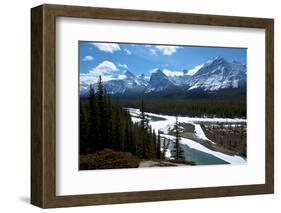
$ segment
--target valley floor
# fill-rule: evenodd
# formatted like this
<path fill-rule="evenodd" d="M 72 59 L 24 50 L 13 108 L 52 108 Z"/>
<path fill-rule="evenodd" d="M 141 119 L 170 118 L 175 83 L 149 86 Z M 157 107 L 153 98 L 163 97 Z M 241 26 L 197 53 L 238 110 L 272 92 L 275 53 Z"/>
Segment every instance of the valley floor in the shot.
<path fill-rule="evenodd" d="M 180 126 L 181 138 L 180 142 L 185 155 L 186 160 L 194 161 L 196 165 L 225 164 L 246 164 L 246 119 L 234 118 L 209 118 L 187 117 L 179 116 L 178 119 Z M 175 121 L 175 116 L 162 115 L 153 113 L 146 113 L 152 128 L 156 133 L 160 133 L 162 138 L 166 138 L 170 143 L 166 152 L 165 157 L 171 160 L 171 152 L 173 148 L 174 132 L 173 128 Z M 132 108 L 126 109 L 130 112 L 133 122 L 137 122 L 140 121 L 139 115 L 141 110 Z M 149 166 L 149 162 L 145 164 Z"/>

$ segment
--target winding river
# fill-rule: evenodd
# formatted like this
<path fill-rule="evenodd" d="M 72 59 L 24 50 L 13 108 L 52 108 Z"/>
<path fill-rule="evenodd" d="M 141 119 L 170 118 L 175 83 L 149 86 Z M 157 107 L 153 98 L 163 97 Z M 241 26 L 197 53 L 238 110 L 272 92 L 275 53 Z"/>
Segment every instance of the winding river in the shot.
<path fill-rule="evenodd" d="M 193 140 L 182 137 L 180 141 L 186 160 L 194 161 L 198 165 L 204 165 L 227 164 L 238 164 L 238 165 L 247 163 L 246 159 L 239 156 L 233 155 L 229 155 L 216 151 L 212 150 Z M 195 134 L 198 139 L 208 140 L 212 143 L 216 143 L 209 140 L 205 135 L 200 125 L 195 122 L 212 122 L 216 123 L 220 122 L 227 123 L 239 123 L 247 121 L 244 119 L 214 118 L 207 118 L 187 117 L 179 116 L 177 121 L 181 124 L 184 123 L 193 125 Z M 175 122 L 175 116 L 162 115 L 153 113 L 144 113 L 148 116 L 149 122 L 152 128 L 156 133 L 159 131 L 165 133 L 160 135 L 172 141 L 174 138 L 174 136 L 168 134 L 171 127 L 172 128 Z M 132 117 L 133 122 L 140 122 L 140 110 L 133 108 L 126 108 L 130 113 Z M 169 158 L 171 157 L 170 153 L 173 146 L 171 143 L 166 153 L 166 157 Z"/>

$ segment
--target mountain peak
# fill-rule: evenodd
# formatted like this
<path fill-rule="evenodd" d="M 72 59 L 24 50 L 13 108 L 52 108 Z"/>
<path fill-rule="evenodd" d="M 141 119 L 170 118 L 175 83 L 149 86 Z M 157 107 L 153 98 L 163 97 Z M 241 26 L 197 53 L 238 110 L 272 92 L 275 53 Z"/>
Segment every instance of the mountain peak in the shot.
<path fill-rule="evenodd" d="M 165 74 L 164 72 L 163 74 L 163 71 L 159 69 L 155 70 L 151 75 L 151 79 L 153 77 L 161 77 L 168 78 Z"/>
<path fill-rule="evenodd" d="M 153 70 L 152 74 L 161 74 L 162 72 L 162 74 L 164 73 L 160 70 L 162 69 L 156 68 L 158 69 Z"/>
<path fill-rule="evenodd" d="M 124 70 L 123 73 L 125 75 L 133 75 L 133 73 L 132 73 L 128 70 Z"/>
<path fill-rule="evenodd" d="M 208 61 L 197 73 L 192 76 L 189 82 L 190 86 L 188 90 L 198 89 L 202 89 L 206 91 L 213 91 L 221 89 L 232 88 L 237 88 L 241 85 L 244 85 L 246 82 L 246 66 L 244 66 L 238 62 L 233 63 L 228 61 L 224 58 L 219 56 L 212 60 Z"/>
<path fill-rule="evenodd" d="M 212 61 L 212 63 L 228 63 L 228 62 L 225 58 L 221 56 L 219 56 L 215 57 Z"/>
<path fill-rule="evenodd" d="M 156 92 L 165 90 L 174 86 L 174 85 L 166 75 L 159 69 L 156 69 L 151 75 L 148 87 L 145 92 L 147 93 L 152 92 Z"/>
<path fill-rule="evenodd" d="M 124 75 L 128 78 L 129 78 L 133 79 L 137 77 L 133 74 L 133 73 L 128 70 L 124 70 L 126 71 L 123 71 L 123 75 Z"/>
<path fill-rule="evenodd" d="M 212 91 L 212 92 L 220 90 L 220 89 L 245 88 L 246 82 L 247 69 L 246 65 L 236 61 L 227 61 L 224 57 L 218 56 L 201 65 L 196 66 L 191 69 L 182 71 L 183 75 L 175 76 L 171 75 L 164 70 L 158 68 L 154 69 L 150 76 L 145 76 L 144 74 L 136 75 L 128 70 L 125 70 L 115 78 L 106 81 L 105 86 L 109 94 L 132 94 L 151 93 L 153 95 L 160 91 L 162 95 L 166 92 L 170 93 L 181 90 L 188 91 L 194 90 Z M 87 93 L 87 84 L 80 87 L 85 89 L 80 93 Z"/>
<path fill-rule="evenodd" d="M 220 60 L 225 58 L 221 56 L 217 56 L 213 59 L 216 60 Z"/>

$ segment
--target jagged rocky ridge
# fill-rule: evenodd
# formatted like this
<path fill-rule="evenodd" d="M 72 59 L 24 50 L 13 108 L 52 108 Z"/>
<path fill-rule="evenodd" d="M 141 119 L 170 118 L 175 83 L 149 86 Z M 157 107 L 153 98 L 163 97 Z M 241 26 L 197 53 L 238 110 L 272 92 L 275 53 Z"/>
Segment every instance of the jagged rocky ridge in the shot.
<path fill-rule="evenodd" d="M 227 89 L 236 89 L 245 90 L 246 86 L 246 77 L 247 73 L 245 64 L 242 64 L 236 61 L 228 61 L 222 57 L 217 57 L 202 65 L 198 65 L 193 69 L 189 71 L 184 70 L 181 76 L 167 76 L 159 69 L 152 73 L 148 80 L 144 75 L 136 76 L 128 70 L 123 72 L 124 79 L 116 79 L 104 82 L 107 93 L 113 95 L 145 95 L 161 93 L 161 94 L 181 91 L 182 92 L 191 93 L 196 91 L 205 92 L 216 92 Z M 80 91 L 80 96 L 86 95 L 89 87 Z M 95 88 L 97 84 L 93 84 Z"/>

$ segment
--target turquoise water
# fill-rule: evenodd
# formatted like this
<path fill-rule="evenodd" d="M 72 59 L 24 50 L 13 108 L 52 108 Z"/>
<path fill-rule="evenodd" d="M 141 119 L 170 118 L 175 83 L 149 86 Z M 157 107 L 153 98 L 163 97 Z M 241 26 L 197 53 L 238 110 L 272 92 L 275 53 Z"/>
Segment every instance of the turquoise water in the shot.
<path fill-rule="evenodd" d="M 194 149 L 191 148 L 186 145 L 181 145 L 182 149 L 183 149 L 186 160 L 194 161 L 196 164 L 197 165 L 210 165 L 225 164 L 229 164 L 229 163 L 210 154 Z"/>
<path fill-rule="evenodd" d="M 212 165 L 225 164 L 229 164 L 229 163 L 215 156 L 208 153 L 202 152 L 202 151 L 191 148 L 189 146 L 182 144 L 181 145 L 182 149 L 183 149 L 186 160 L 193 161 L 197 164 L 195 165 Z M 167 120 L 159 115 L 153 114 L 155 115 L 150 115 L 148 116 L 150 124 L 154 122 L 160 121 L 164 121 Z M 171 125 L 174 123 L 162 123 L 163 127 L 161 128 L 165 128 L 167 125 Z M 132 113 L 132 117 L 139 117 L 139 111 L 137 114 L 135 111 L 133 115 Z M 172 148 L 171 146 L 170 144 L 170 148 Z"/>

